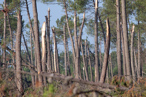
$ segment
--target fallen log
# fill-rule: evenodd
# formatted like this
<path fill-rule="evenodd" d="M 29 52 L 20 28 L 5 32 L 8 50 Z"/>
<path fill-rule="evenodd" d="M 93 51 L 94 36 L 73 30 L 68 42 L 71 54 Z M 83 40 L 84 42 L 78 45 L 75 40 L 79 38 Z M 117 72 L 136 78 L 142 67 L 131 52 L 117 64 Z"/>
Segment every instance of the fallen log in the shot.
<path fill-rule="evenodd" d="M 62 75 L 57 73 L 52 72 L 44 73 L 43 72 L 38 75 L 40 75 L 45 77 L 49 77 L 54 79 L 63 81 L 65 83 L 69 83 L 67 81 L 75 82 L 84 84 L 98 87 L 105 88 L 113 90 L 117 89 L 123 91 L 129 90 L 129 88 L 121 86 L 110 85 L 106 83 L 102 83 L 96 82 L 97 83 L 93 82 L 80 79 L 77 79 L 70 76 L 70 79 L 68 79 L 69 76 Z M 22 71 L 16 71 L 21 73 L 24 74 L 33 75 L 37 75 L 39 74 L 36 72 L 32 72 L 34 73 L 30 72 Z M 11 70 L 7 69 L 8 70 L 2 69 L 0 69 L 1 72 L 5 72 L 8 71 L 12 72 L 16 72 L 15 70 Z"/>

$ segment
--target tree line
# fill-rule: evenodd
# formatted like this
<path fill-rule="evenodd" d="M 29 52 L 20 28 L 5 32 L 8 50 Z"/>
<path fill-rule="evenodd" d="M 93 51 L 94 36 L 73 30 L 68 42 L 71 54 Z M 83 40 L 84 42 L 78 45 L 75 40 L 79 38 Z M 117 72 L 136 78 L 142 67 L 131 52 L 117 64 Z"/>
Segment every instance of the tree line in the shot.
<path fill-rule="evenodd" d="M 67 76 L 72 76 L 77 79 L 84 79 L 82 80 L 104 83 L 109 83 L 109 79 L 112 79 L 115 74 L 120 78 L 124 76 L 126 80 L 132 80 L 133 83 L 139 79 L 139 78 L 144 77 L 145 67 L 146 62 L 145 61 L 145 14 L 146 4 L 141 0 L 136 0 L 131 2 L 130 0 L 102 0 L 101 2 L 98 0 L 46 0 L 39 0 L 45 4 L 50 2 L 54 3 L 57 2 L 63 8 L 65 15 L 61 16 L 61 18 L 56 20 L 57 27 L 51 27 L 50 24 L 50 13 L 51 9 L 48 9 L 47 15 L 44 17 L 46 21 L 43 24 L 41 29 L 40 27 L 38 18 L 37 1 L 36 0 L 32 0 L 33 17 L 30 16 L 28 0 L 4 0 L 2 7 L 3 7 L 0 14 L 1 19 L 0 24 L 1 26 L 0 30 L 2 33 L 0 34 L 1 40 L 0 44 L 1 52 L 2 51 L 0 55 L 1 59 L 1 68 L 13 69 L 16 70 L 15 76 L 15 80 L 19 91 L 17 95 L 21 96 L 23 92 L 23 84 L 22 79 L 23 77 L 20 71 L 26 71 L 32 73 L 31 78 L 31 83 L 34 88 L 36 83 L 39 83 L 39 86 L 45 85 L 51 80 L 45 76 L 42 76 L 42 73 L 53 72 Z M 27 24 L 22 18 L 22 7 L 25 7 L 26 9 L 29 22 Z M 82 35 L 86 33 L 88 35 L 93 36 L 94 40 L 94 45 L 89 42 L 91 41 L 87 39 L 82 39 Z M 60 54 L 58 51 L 58 44 L 61 44 L 62 42 L 64 46 L 64 50 Z M 33 73 L 37 73 L 39 75 L 33 75 Z M 21 46 L 23 42 L 24 46 Z M 70 49 L 70 44 L 71 46 L 71 52 Z"/>

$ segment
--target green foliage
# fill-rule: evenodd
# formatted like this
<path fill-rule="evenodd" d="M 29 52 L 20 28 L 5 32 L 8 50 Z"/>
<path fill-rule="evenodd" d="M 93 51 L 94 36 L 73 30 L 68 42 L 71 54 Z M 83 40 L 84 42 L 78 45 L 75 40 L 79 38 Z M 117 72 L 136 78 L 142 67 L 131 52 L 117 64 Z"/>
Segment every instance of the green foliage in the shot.
<path fill-rule="evenodd" d="M 115 66 L 113 69 L 113 75 L 117 75 L 118 73 L 118 66 Z"/>

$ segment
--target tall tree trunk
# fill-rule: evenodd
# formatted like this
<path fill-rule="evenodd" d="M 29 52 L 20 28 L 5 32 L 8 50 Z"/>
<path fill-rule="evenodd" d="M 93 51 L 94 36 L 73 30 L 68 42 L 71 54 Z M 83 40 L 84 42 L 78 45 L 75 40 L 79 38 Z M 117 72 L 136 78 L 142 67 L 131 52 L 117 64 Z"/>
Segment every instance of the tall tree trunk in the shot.
<path fill-rule="evenodd" d="M 132 76 L 134 83 L 136 81 L 134 68 L 134 60 L 133 55 L 134 57 L 133 52 L 133 46 L 134 34 L 134 28 L 135 26 L 133 24 L 131 35 L 131 66 L 132 72 Z"/>
<path fill-rule="evenodd" d="M 102 46 L 102 41 L 100 36 L 100 45 L 99 54 L 100 66 L 100 71 L 102 68 L 102 56 L 101 52 Z M 105 41 L 104 44 L 105 46 Z"/>
<path fill-rule="evenodd" d="M 3 63 L 6 64 L 6 49 L 5 51 L 6 43 L 6 21 L 7 23 L 6 18 L 6 13 L 4 13 L 4 27 L 3 40 L 3 47 L 4 45 L 3 54 Z M 6 0 L 4 0 L 4 10 L 6 7 Z"/>
<path fill-rule="evenodd" d="M 63 29 L 64 41 L 64 51 L 65 49 L 64 54 L 64 58 L 65 70 L 65 74 L 67 77 L 67 54 L 66 41 L 66 35 L 65 26 L 64 24 Z"/>
<path fill-rule="evenodd" d="M 46 22 L 44 22 L 41 30 L 42 30 L 42 71 L 45 72 L 46 72 Z M 43 77 L 43 80 L 45 86 L 46 84 L 46 77 Z"/>
<path fill-rule="evenodd" d="M 25 3 L 26 3 L 26 9 L 27 9 L 28 20 L 29 19 L 29 25 L 30 25 L 30 36 L 33 37 L 34 48 L 35 47 L 35 36 L 34 36 L 34 31 L 32 26 L 31 17 L 30 17 L 29 8 L 28 8 L 28 3 L 27 0 L 25 0 Z M 32 75 L 32 83 L 34 87 L 34 82 L 33 81 L 37 81 L 37 76 L 35 75 L 35 79 L 34 79 L 34 76 Z M 33 56 L 32 56 L 32 42 L 31 42 L 31 64 L 33 64 Z M 36 62 L 37 60 L 36 60 L 36 53 L 34 53 L 35 54 L 35 67 L 37 67 L 37 64 L 36 63 L 38 63 Z M 32 40 L 32 38 L 29 39 Z M 37 52 L 35 51 L 35 52 Z M 36 49 L 35 49 L 36 50 Z M 35 68 L 36 69 L 36 68 Z M 34 80 L 33 79 L 34 79 Z"/>
<path fill-rule="evenodd" d="M 142 75 L 142 71 L 141 68 L 142 70 L 140 59 L 141 59 L 140 52 L 141 45 L 140 40 L 140 32 L 138 32 L 138 75 L 139 73 L 138 77 L 139 79 Z"/>
<path fill-rule="evenodd" d="M 54 61 L 53 50 L 52 42 L 50 46 L 51 50 L 51 57 L 52 61 L 51 59 L 52 65 L 52 71 L 55 71 Z"/>
<path fill-rule="evenodd" d="M 86 77 L 87 82 L 89 80 L 88 77 L 87 66 L 85 61 L 86 61 L 84 56 L 83 47 L 81 43 L 81 49 L 83 60 L 84 67 L 84 71 L 83 72 L 85 71 Z"/>
<path fill-rule="evenodd" d="M 121 34 L 122 43 L 122 47 L 123 59 L 123 75 L 126 76 L 127 75 L 126 66 L 125 51 L 124 47 L 125 49 L 124 42 L 123 31 Z"/>
<path fill-rule="evenodd" d="M 59 62 L 58 55 L 57 42 L 56 43 L 56 55 L 57 67 L 57 72 L 60 73 Z"/>
<path fill-rule="evenodd" d="M 110 30 L 109 19 L 107 19 L 106 22 L 107 29 L 106 38 L 106 44 L 105 49 L 104 60 L 102 68 L 102 70 L 100 78 L 100 82 L 103 83 L 105 82 L 106 73 L 108 65 L 109 52 L 110 48 Z"/>
<path fill-rule="evenodd" d="M 80 49 L 81 45 L 81 41 L 82 35 L 83 30 L 82 32 L 84 26 L 85 18 L 85 11 L 83 14 L 83 18 L 82 23 L 80 28 L 79 26 L 79 32 L 78 41 L 78 45 L 79 53 L 80 51 L 81 47 Z M 79 65 L 79 73 L 80 78 L 81 76 L 81 65 Z M 79 54 L 79 64 L 81 63 L 80 57 L 80 53 Z"/>
<path fill-rule="evenodd" d="M 91 81 L 93 81 L 92 68 L 92 66 L 90 56 L 89 49 L 89 45 L 87 45 L 88 58 L 88 60 L 90 68 L 90 75 L 91 79 L 90 77 Z"/>
<path fill-rule="evenodd" d="M 109 71 L 107 66 L 106 77 L 106 82 L 109 83 Z"/>
<path fill-rule="evenodd" d="M 136 55 L 135 48 L 134 50 L 134 54 L 135 66 L 135 70 L 137 74 L 137 78 L 139 76 L 138 67 Z"/>
<path fill-rule="evenodd" d="M 98 82 L 99 80 L 99 76 L 98 63 L 98 0 L 95 0 L 95 21 L 94 28 L 95 42 L 95 82 Z"/>
<path fill-rule="evenodd" d="M 121 40 L 120 27 L 120 1 L 118 0 L 116 0 L 116 6 L 117 14 L 116 12 L 117 16 L 117 56 L 118 70 L 118 76 L 120 77 L 122 75 L 122 71 L 121 60 Z"/>
<path fill-rule="evenodd" d="M 42 76 L 40 74 L 42 69 L 41 64 L 41 58 L 40 47 L 39 43 L 40 45 L 39 35 L 39 31 L 38 20 L 38 16 L 37 9 L 36 0 L 32 0 L 33 11 L 34 23 L 34 27 L 35 41 L 35 47 L 36 51 L 35 49 L 36 57 L 37 65 L 38 79 L 40 85 L 38 86 L 42 86 Z"/>
<path fill-rule="evenodd" d="M 125 56 L 126 64 L 127 78 L 129 81 L 131 78 L 130 65 L 130 60 L 128 46 L 128 37 L 127 24 L 126 11 L 126 7 L 125 0 L 123 0 L 121 1 L 122 13 L 123 27 L 123 32 L 124 42 Z"/>
<path fill-rule="evenodd" d="M 77 18 L 76 11 L 74 11 L 74 34 L 75 48 L 75 71 L 76 75 L 75 73 L 75 78 L 79 78 L 79 49 L 78 45 L 77 32 Z"/>
<path fill-rule="evenodd" d="M 31 54 L 31 65 L 35 64 L 34 63 L 33 60 L 33 56 L 32 43 L 32 33 L 30 31 L 30 42 Z M 35 85 L 35 76 L 33 75 L 31 75 L 32 83 L 33 89 Z"/>
<path fill-rule="evenodd" d="M 16 80 L 18 91 L 18 95 L 16 96 L 21 97 L 22 95 L 23 90 L 22 85 L 22 80 L 21 73 L 18 71 L 21 71 L 21 41 L 22 27 L 22 17 L 20 11 L 19 12 L 17 15 L 17 27 L 16 42 L 16 49 L 15 47 L 16 53 Z"/>
<path fill-rule="evenodd" d="M 63 0 L 65 10 L 66 18 L 67 27 L 69 35 L 71 41 L 72 47 L 73 59 L 75 63 L 75 52 L 73 39 L 71 33 L 69 25 L 68 17 L 66 5 L 66 0 Z"/>
<path fill-rule="evenodd" d="M 52 67 L 51 57 L 50 44 L 50 9 L 48 9 L 48 19 L 46 15 L 46 19 L 47 33 L 47 52 L 48 50 L 47 55 L 48 53 L 47 58 L 47 70 L 49 71 L 53 70 L 51 69 Z"/>

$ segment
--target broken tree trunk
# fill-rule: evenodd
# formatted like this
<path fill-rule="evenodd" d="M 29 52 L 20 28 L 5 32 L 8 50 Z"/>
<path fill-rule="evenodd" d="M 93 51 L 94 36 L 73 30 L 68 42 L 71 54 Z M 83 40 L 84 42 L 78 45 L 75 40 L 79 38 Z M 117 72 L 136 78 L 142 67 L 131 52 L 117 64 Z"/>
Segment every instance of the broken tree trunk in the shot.
<path fill-rule="evenodd" d="M 47 16 L 45 17 L 46 19 L 47 33 L 47 71 L 51 71 L 52 69 L 51 55 L 50 44 L 51 46 L 50 41 L 50 9 L 48 9 L 48 19 Z"/>
<path fill-rule="evenodd" d="M 41 36 L 42 40 L 42 71 L 45 72 L 46 72 L 46 22 L 44 22 L 41 30 L 42 32 L 42 38 Z M 46 77 L 43 77 L 43 80 L 45 86 L 46 84 Z"/>
<path fill-rule="evenodd" d="M 133 43 L 134 39 L 134 26 L 135 28 L 134 24 L 132 27 L 131 38 L 131 64 L 132 74 L 133 82 L 137 81 L 136 80 L 135 75 L 134 64 L 134 60 L 133 49 L 133 45 L 134 41 Z"/>
<path fill-rule="evenodd" d="M 16 83 L 18 90 L 18 95 L 16 96 L 21 97 L 22 95 L 23 90 L 22 83 L 22 77 L 20 72 L 21 70 L 21 41 L 22 27 L 22 17 L 20 11 L 19 12 L 17 15 L 17 27 L 16 42 L 16 49 L 15 47 L 16 51 Z"/>
<path fill-rule="evenodd" d="M 106 38 L 106 44 L 105 49 L 104 60 L 102 68 L 102 70 L 100 78 L 100 83 L 104 83 L 105 81 L 106 73 L 108 65 L 109 52 L 110 48 L 110 29 L 109 20 L 107 17 L 106 24 L 107 29 Z"/>

